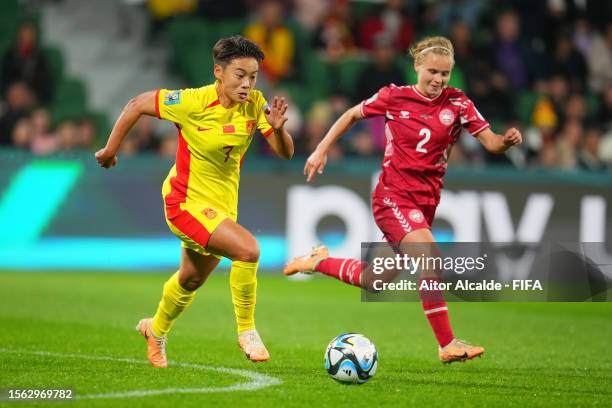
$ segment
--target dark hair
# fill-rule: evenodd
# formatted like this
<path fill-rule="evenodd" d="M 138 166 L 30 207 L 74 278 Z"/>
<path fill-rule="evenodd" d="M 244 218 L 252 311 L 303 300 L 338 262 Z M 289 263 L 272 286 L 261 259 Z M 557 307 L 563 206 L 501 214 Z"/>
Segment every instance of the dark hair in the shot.
<path fill-rule="evenodd" d="M 224 67 L 233 60 L 239 58 L 251 57 L 256 59 L 260 63 L 264 58 L 264 54 L 260 47 L 252 41 L 240 35 L 234 35 L 234 36 L 223 38 L 217 41 L 213 48 L 213 57 L 214 63 Z"/>

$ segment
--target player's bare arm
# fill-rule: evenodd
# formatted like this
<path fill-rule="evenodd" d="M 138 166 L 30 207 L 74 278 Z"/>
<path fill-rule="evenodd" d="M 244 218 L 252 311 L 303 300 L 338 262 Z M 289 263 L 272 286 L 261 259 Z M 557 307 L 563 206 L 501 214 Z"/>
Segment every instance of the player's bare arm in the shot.
<path fill-rule="evenodd" d="M 288 104 L 284 98 L 274 96 L 271 108 L 266 109 L 264 113 L 268 122 L 275 131 L 266 139 L 277 156 L 288 160 L 292 158 L 294 153 L 294 145 L 291 137 L 284 127 L 284 125 L 288 119 L 286 115 Z"/>
<path fill-rule="evenodd" d="M 476 135 L 483 147 L 489 152 L 495 154 L 502 154 L 511 147 L 522 143 L 522 136 L 519 130 L 512 128 L 508 129 L 503 136 L 496 134 L 489 128 L 487 128 Z"/>
<path fill-rule="evenodd" d="M 323 139 L 318 145 L 314 152 L 310 155 L 306 162 L 304 169 L 304 174 L 307 178 L 307 182 L 313 181 L 317 174 L 322 174 L 327 161 L 327 153 L 342 135 L 352 127 L 354 123 L 363 118 L 361 111 L 360 105 L 356 105 L 348 110 L 339 117 L 329 130 Z"/>
<path fill-rule="evenodd" d="M 111 168 L 117 164 L 117 153 L 122 142 L 128 133 L 142 114 L 156 116 L 155 107 L 155 103 L 156 91 L 148 91 L 133 98 L 128 102 L 122 111 L 114 125 L 105 147 L 99 150 L 95 154 L 95 158 L 100 165 L 105 168 Z"/>

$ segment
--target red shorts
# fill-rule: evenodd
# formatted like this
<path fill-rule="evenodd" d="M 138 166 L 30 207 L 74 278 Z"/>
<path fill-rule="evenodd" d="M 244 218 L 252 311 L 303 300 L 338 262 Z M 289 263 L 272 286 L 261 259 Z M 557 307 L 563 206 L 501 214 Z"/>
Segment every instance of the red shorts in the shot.
<path fill-rule="evenodd" d="M 437 205 L 418 205 L 405 200 L 399 200 L 393 197 L 373 197 L 372 204 L 374 218 L 377 225 L 383 233 L 387 241 L 391 243 L 399 243 L 407 233 L 420 229 L 430 229 L 433 222 Z"/>

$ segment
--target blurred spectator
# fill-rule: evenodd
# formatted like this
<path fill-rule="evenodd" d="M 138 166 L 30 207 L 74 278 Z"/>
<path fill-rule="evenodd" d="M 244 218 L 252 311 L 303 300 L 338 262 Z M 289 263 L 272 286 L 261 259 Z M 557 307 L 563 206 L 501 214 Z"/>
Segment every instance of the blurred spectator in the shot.
<path fill-rule="evenodd" d="M 57 138 L 59 150 L 63 150 L 66 151 L 79 148 L 80 142 L 79 132 L 77 124 L 71 120 L 65 120 L 58 125 L 57 130 Z"/>
<path fill-rule="evenodd" d="M 584 98 L 581 94 L 575 93 L 569 96 L 565 104 L 564 112 L 564 116 L 566 121 L 576 121 L 582 123 L 584 123 L 587 117 L 587 111 L 586 102 Z"/>
<path fill-rule="evenodd" d="M 486 55 L 485 51 L 473 45 L 468 25 L 462 21 L 455 21 L 451 28 L 451 39 L 455 52 L 456 67 L 462 71 L 467 86 L 464 90 L 474 102 L 480 111 L 490 120 L 509 120 L 514 119 L 512 110 L 507 108 L 513 105 L 515 96 L 514 91 L 505 75 L 500 70 L 495 70 L 493 62 Z"/>
<path fill-rule="evenodd" d="M 580 152 L 578 162 L 580 167 L 585 169 L 597 171 L 606 169 L 604 162 L 599 158 L 599 149 L 601 137 L 601 132 L 595 127 L 589 127 L 584 134 L 584 139 L 581 151 Z"/>
<path fill-rule="evenodd" d="M 264 0 L 259 5 L 257 16 L 245 29 L 245 36 L 259 45 L 262 49 L 266 56 L 261 65 L 261 69 L 269 81 L 273 83 L 293 75 L 293 62 L 295 51 L 295 40 L 292 32 L 285 23 L 285 13 L 284 6 L 279 0 Z"/>
<path fill-rule="evenodd" d="M 42 156 L 51 154 L 58 149 L 58 142 L 55 136 L 51 131 L 51 124 L 50 115 L 47 109 L 43 108 L 38 108 L 31 114 L 31 118 L 33 127 L 32 131 L 32 135 L 30 143 L 30 149 L 33 154 Z"/>
<path fill-rule="evenodd" d="M 159 146 L 158 153 L 163 157 L 170 159 L 175 159 L 178 146 L 178 139 L 175 133 L 173 132 L 167 134 L 162 137 L 161 142 Z"/>
<path fill-rule="evenodd" d="M 14 126 L 20 118 L 26 116 L 33 107 L 35 103 L 35 96 L 26 84 L 22 82 L 16 82 L 8 86 L 6 97 L 6 103 L 1 117 L 0 118 L 0 145 L 7 145 L 12 144 L 11 136 L 12 136 Z"/>
<path fill-rule="evenodd" d="M 596 118 L 596 122 L 598 126 L 606 132 L 612 132 L 612 82 L 610 82 L 603 90 L 600 101 L 600 106 L 599 111 Z"/>
<path fill-rule="evenodd" d="M 612 168 L 612 132 L 608 132 L 610 133 L 605 134 L 600 141 L 598 151 L 598 157 L 606 164 L 608 168 Z"/>
<path fill-rule="evenodd" d="M 397 58 L 397 54 L 390 38 L 380 34 L 375 40 L 375 47 L 372 52 L 372 61 L 363 69 L 358 78 L 355 94 L 354 102 L 357 103 L 370 97 L 376 93 L 379 89 L 392 83 L 399 85 L 404 84 L 404 76 L 398 65 Z"/>
<path fill-rule="evenodd" d="M 149 34 L 152 39 L 155 39 L 157 36 L 175 16 L 193 14 L 197 8 L 197 0 L 147 0 L 147 6 L 151 17 L 150 21 Z"/>
<path fill-rule="evenodd" d="M 587 66 L 584 58 L 575 48 L 569 35 L 561 35 L 556 43 L 554 54 L 549 59 L 550 67 L 548 71 L 553 75 L 562 75 L 569 83 L 570 89 L 576 92 L 581 92 L 586 89 Z"/>
<path fill-rule="evenodd" d="M 464 91 L 471 93 L 474 86 L 478 87 L 478 82 L 486 82 L 491 74 L 492 68 L 489 62 L 473 44 L 471 33 L 469 27 L 464 21 L 458 20 L 453 23 L 451 27 L 450 39 L 453 45 L 455 64 L 463 73 L 467 87 Z M 480 93 L 486 92 L 481 89 Z"/>
<path fill-rule="evenodd" d="M 330 127 L 335 121 L 350 105 L 350 101 L 347 96 L 340 94 L 334 94 L 328 98 L 315 102 L 309 111 L 306 116 L 305 128 L 303 142 L 298 145 L 300 153 L 307 155 L 312 152 L 323 138 Z M 362 129 L 359 122 L 345 134 L 341 142 L 334 145 L 328 155 L 329 160 L 333 161 L 342 158 L 347 141 L 354 133 Z"/>
<path fill-rule="evenodd" d="M 590 89 L 595 92 L 601 92 L 606 84 L 612 84 L 612 23 L 608 23 L 604 37 L 596 33 L 593 34 L 591 43 L 586 56 L 590 76 L 589 81 Z"/>
<path fill-rule="evenodd" d="M 529 85 L 539 68 L 532 66 L 537 60 L 524 40 L 520 38 L 520 17 L 511 9 L 500 14 L 496 20 L 496 37 L 494 42 L 488 53 L 493 59 L 493 65 L 508 78 L 512 87 L 516 89 L 525 87 Z"/>
<path fill-rule="evenodd" d="M 210 21 L 216 21 L 222 19 L 232 19 L 245 17 L 248 11 L 247 4 L 242 0 L 225 0 L 221 1 L 217 0 L 198 0 L 197 3 L 198 15 L 202 17 L 206 18 Z"/>
<path fill-rule="evenodd" d="M 553 105 L 555 110 L 555 113 L 558 119 L 558 122 L 562 122 L 565 120 L 565 116 L 564 107 L 569 94 L 569 85 L 567 81 L 561 75 L 558 75 L 551 77 L 547 84 L 546 89 Z"/>
<path fill-rule="evenodd" d="M 19 27 L 14 44 L 6 51 L 3 57 L 1 70 L 2 74 L 1 82 L 2 94 L 6 93 L 10 85 L 16 82 L 23 82 L 31 89 L 38 100 L 45 103 L 51 101 L 52 78 L 46 59 L 39 47 L 36 29 L 34 25 L 30 22 L 26 22 Z"/>
<path fill-rule="evenodd" d="M 443 33 L 449 33 L 452 25 L 453 21 L 460 21 L 467 25 L 469 30 L 473 31 L 477 30 L 480 17 L 485 7 L 486 2 L 482 0 L 456 0 L 454 1 L 440 2 L 438 5 L 437 16 L 438 14 L 438 28 Z"/>
<path fill-rule="evenodd" d="M 555 107 L 551 101 L 547 96 L 540 96 L 534 108 L 532 115 L 532 122 L 535 126 L 539 128 L 554 129 L 558 126 L 559 119 L 555 111 Z"/>
<path fill-rule="evenodd" d="M 558 156 L 558 164 L 561 168 L 570 169 L 575 168 L 578 163 L 578 149 L 581 143 L 583 128 L 579 121 L 573 120 L 564 124 L 558 136 L 557 146 Z"/>
<path fill-rule="evenodd" d="M 353 35 L 351 9 L 347 0 L 332 0 L 328 13 L 324 15 L 319 23 L 315 33 L 313 47 L 325 49 L 327 54 L 339 54 L 338 58 L 357 53 Z"/>
<path fill-rule="evenodd" d="M 156 136 L 155 127 L 155 118 L 150 116 L 146 116 L 142 115 L 138 120 L 135 125 L 129 133 L 123 143 L 121 149 L 121 153 L 125 155 L 132 155 L 141 152 L 147 152 L 156 151 L 159 147 L 160 142 Z"/>
<path fill-rule="evenodd" d="M 12 142 L 13 146 L 20 149 L 29 150 L 30 140 L 32 133 L 32 123 L 29 117 L 23 117 L 17 121 L 12 133 Z"/>
<path fill-rule="evenodd" d="M 544 144 L 540 150 L 539 158 L 537 163 L 541 166 L 550 168 L 553 167 L 557 167 L 559 164 L 559 156 L 558 151 L 554 143 L 548 142 Z"/>
<path fill-rule="evenodd" d="M 330 6 L 328 0 L 294 0 L 294 17 L 303 29 L 310 33 L 316 30 L 320 22 L 328 12 L 328 10 L 334 8 L 334 4 L 340 1 L 346 2 L 346 0 L 331 0 L 332 4 Z"/>
<path fill-rule="evenodd" d="M 385 36 L 391 40 L 394 47 L 401 52 L 406 52 L 413 39 L 413 33 L 414 29 L 411 21 L 405 14 L 403 10 L 404 1 L 400 0 L 387 0 L 385 6 L 378 15 L 367 18 L 362 22 L 359 28 L 359 46 L 367 50 L 373 49 L 375 45 L 375 39 L 377 35 L 381 35 Z"/>
<path fill-rule="evenodd" d="M 96 127 L 94 121 L 88 117 L 84 117 L 79 120 L 77 124 L 78 139 L 77 140 L 77 147 L 83 149 L 87 150 L 91 150 L 94 146 L 96 141 Z"/>

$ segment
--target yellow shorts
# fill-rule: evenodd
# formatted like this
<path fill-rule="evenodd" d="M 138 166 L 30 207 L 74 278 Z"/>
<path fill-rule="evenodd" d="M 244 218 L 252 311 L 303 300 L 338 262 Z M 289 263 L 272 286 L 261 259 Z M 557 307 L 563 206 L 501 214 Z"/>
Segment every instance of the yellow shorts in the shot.
<path fill-rule="evenodd" d="M 203 255 L 212 255 L 220 259 L 223 257 L 206 249 L 211 235 L 223 220 L 229 218 L 235 221 L 235 216 L 234 218 L 210 204 L 201 202 L 197 203 L 190 202 L 173 205 L 164 205 L 165 219 L 170 229 L 182 242 L 182 247 L 190 249 Z"/>

